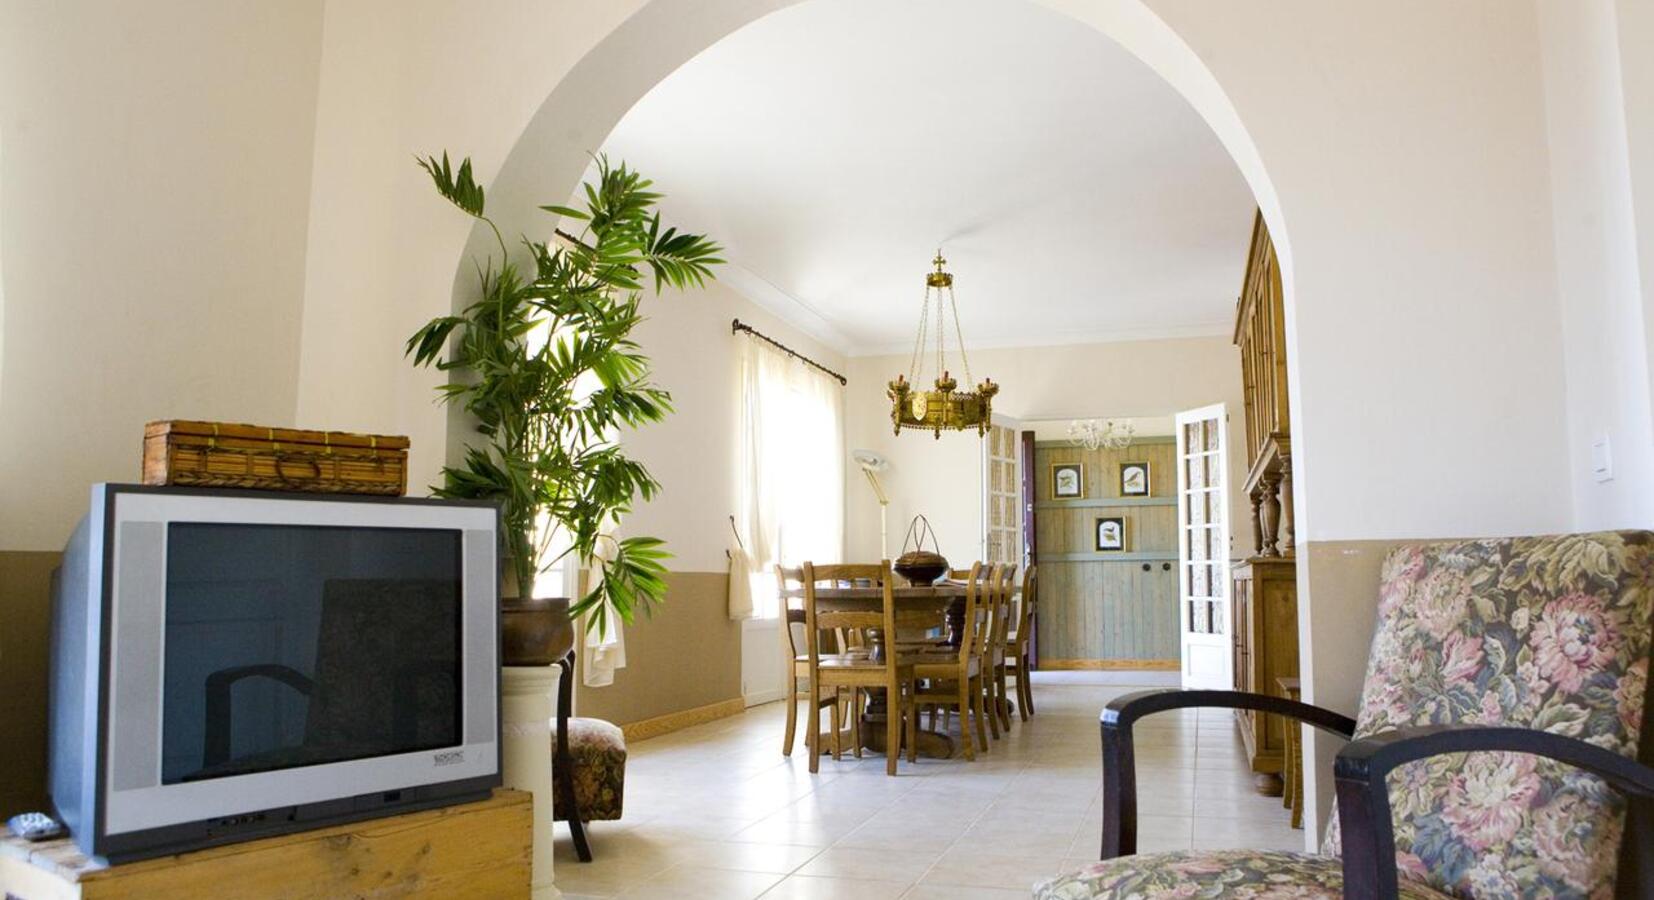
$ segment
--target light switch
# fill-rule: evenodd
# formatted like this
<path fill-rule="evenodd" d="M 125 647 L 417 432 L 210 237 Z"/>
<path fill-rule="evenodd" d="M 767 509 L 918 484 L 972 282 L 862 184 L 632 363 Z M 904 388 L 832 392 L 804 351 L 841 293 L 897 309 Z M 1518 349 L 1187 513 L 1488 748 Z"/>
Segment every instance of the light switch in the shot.
<path fill-rule="evenodd" d="M 1607 435 L 1601 435 L 1591 444 L 1591 458 L 1592 474 L 1595 481 L 1602 483 L 1613 479 L 1610 443 Z"/>

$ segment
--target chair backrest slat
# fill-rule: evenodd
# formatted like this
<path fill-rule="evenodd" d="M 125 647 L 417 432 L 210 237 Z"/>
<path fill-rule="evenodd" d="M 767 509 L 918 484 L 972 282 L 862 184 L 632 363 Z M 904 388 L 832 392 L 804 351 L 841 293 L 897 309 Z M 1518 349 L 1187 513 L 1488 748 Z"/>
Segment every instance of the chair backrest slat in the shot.
<path fill-rule="evenodd" d="M 789 662 L 801 654 L 798 645 L 802 636 L 801 632 L 805 622 L 805 613 L 803 608 L 802 589 L 804 575 L 802 567 L 789 567 L 775 565 L 779 603 L 783 612 L 782 628 L 788 649 Z"/>
<path fill-rule="evenodd" d="M 822 654 L 821 635 L 822 630 L 836 630 L 838 649 L 861 647 L 860 634 L 866 628 L 881 628 L 892 642 L 896 633 L 895 605 L 890 564 L 888 560 L 877 565 L 861 564 L 839 564 L 818 566 L 806 561 L 802 567 L 807 652 L 812 666 L 818 665 Z M 818 600 L 818 592 L 824 585 L 830 587 L 853 586 L 867 582 L 880 591 L 878 609 L 842 609 L 822 606 Z"/>
<path fill-rule="evenodd" d="M 1014 563 L 999 567 L 993 611 L 992 632 L 990 638 L 990 649 L 1003 654 L 1010 629 L 1009 625 L 1011 614 L 1017 568 Z"/>
<path fill-rule="evenodd" d="M 959 663 L 965 664 L 971 656 L 980 654 L 981 636 L 985 633 L 990 601 L 988 597 L 989 572 L 980 561 L 967 570 L 956 570 L 950 573 L 951 580 L 962 581 L 966 584 L 966 598 L 964 604 L 963 627 L 958 652 Z"/>
<path fill-rule="evenodd" d="M 1019 655 L 1028 646 L 1034 626 L 1034 616 L 1037 600 L 1037 566 L 1030 565 L 1024 572 L 1020 601 L 1017 615 L 1016 640 Z"/>
<path fill-rule="evenodd" d="M 1001 564 L 987 565 L 979 563 L 972 570 L 975 575 L 967 592 L 967 616 L 965 622 L 965 632 L 961 640 L 961 657 L 972 656 L 982 657 L 987 653 L 992 637 L 994 608 L 998 601 L 999 587 L 1003 579 Z M 969 596 L 974 592 L 975 602 L 971 603 Z"/>

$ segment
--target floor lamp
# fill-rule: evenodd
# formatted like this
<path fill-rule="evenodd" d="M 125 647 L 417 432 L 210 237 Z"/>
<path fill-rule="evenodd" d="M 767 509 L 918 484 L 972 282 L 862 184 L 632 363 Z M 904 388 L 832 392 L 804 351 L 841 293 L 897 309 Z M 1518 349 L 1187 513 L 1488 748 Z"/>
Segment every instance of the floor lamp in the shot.
<path fill-rule="evenodd" d="M 852 452 L 852 458 L 860 468 L 872 488 L 880 508 L 881 550 L 881 559 L 889 559 L 887 535 L 887 509 L 889 500 L 876 474 L 889 468 L 889 463 L 882 455 L 870 450 L 859 449 Z"/>

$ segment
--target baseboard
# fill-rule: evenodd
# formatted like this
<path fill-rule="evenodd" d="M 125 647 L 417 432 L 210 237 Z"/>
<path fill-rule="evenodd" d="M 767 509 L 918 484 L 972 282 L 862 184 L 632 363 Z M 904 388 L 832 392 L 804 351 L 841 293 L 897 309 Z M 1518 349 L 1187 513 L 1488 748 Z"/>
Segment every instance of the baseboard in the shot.
<path fill-rule="evenodd" d="M 785 698 L 786 692 L 784 688 L 777 688 L 769 690 L 750 693 L 744 696 L 744 704 L 746 708 L 779 701 Z"/>
<path fill-rule="evenodd" d="M 1054 659 L 1041 657 L 1038 663 L 1038 670 L 1069 671 L 1181 671 L 1181 660 L 1171 659 Z"/>
<path fill-rule="evenodd" d="M 737 697 L 703 706 L 642 720 L 621 726 L 624 737 L 629 742 L 641 741 L 671 733 L 686 728 L 741 714 L 747 706 L 746 698 Z"/>

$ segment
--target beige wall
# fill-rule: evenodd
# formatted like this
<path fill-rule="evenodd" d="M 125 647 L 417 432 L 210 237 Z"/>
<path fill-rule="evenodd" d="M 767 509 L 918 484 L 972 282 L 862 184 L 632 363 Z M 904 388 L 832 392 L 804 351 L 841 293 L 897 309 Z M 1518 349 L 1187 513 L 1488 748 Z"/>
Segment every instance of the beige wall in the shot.
<path fill-rule="evenodd" d="M 90 482 L 137 480 L 143 422 L 168 417 L 223 419 L 285 425 L 294 421 L 305 271 L 305 240 L 322 29 L 322 0 L 122 3 L 0 2 L 0 252 L 5 258 L 0 369 L 0 549 L 59 550 L 85 506 Z"/>
<path fill-rule="evenodd" d="M 600 718 L 623 725 L 741 698 L 741 623 L 729 621 L 726 612 L 727 572 L 674 572 L 670 577 L 667 601 L 650 618 L 641 618 L 626 629 L 627 667 L 617 671 L 612 685 L 592 689 L 577 682 L 575 701 L 578 715 Z"/>
<path fill-rule="evenodd" d="M 1111 417 L 1166 417 L 1182 410 L 1223 402 L 1230 409 L 1232 512 L 1243 519 L 1244 437 L 1239 353 L 1227 336 L 973 351 L 969 356 L 975 378 L 991 377 L 1003 387 L 995 402 L 995 411 L 1019 421 Z M 915 514 L 924 513 L 938 532 L 943 554 L 956 562 L 978 558 L 984 529 L 981 504 L 982 446 L 974 432 L 945 434 L 940 440 L 922 432 L 891 433 L 886 384 L 910 365 L 909 357 L 858 357 L 851 360 L 846 436 L 851 447 L 874 449 L 889 458 L 892 468 L 880 476 L 889 494 L 889 554 L 899 554 L 907 525 Z M 878 507 L 863 478 L 846 478 L 846 545 L 851 559 L 876 559 L 879 539 Z M 1250 529 L 1236 529 L 1232 545 L 1236 557 L 1252 553 Z"/>
<path fill-rule="evenodd" d="M 1300 602 L 1307 592 L 1316 598 L 1340 598 L 1341 618 L 1332 622 L 1324 620 L 1315 635 L 1316 645 L 1311 652 L 1300 645 L 1300 679 L 1309 657 L 1321 660 L 1341 660 L 1349 676 L 1322 686 L 1322 698 L 1311 702 L 1351 716 L 1356 715 L 1376 617 L 1380 567 L 1386 554 L 1405 541 L 1388 540 L 1311 541 L 1298 546 Z M 1305 822 L 1306 850 L 1317 847 L 1332 805 L 1332 761 L 1344 742 L 1304 727 L 1306 756 L 1316 761 L 1306 768 L 1306 796 L 1312 798 L 1315 813 L 1323 818 L 1318 826 Z M 1322 773 L 1318 778 L 1310 776 L 1311 769 Z"/>
<path fill-rule="evenodd" d="M 45 809 L 46 673 L 50 615 L 49 592 L 50 578 L 59 561 L 59 552 L 0 551 L 0 684 L 7 686 L 0 694 L 0 722 L 5 728 L 6 765 L 0 766 L 0 819 L 22 811 Z"/>

